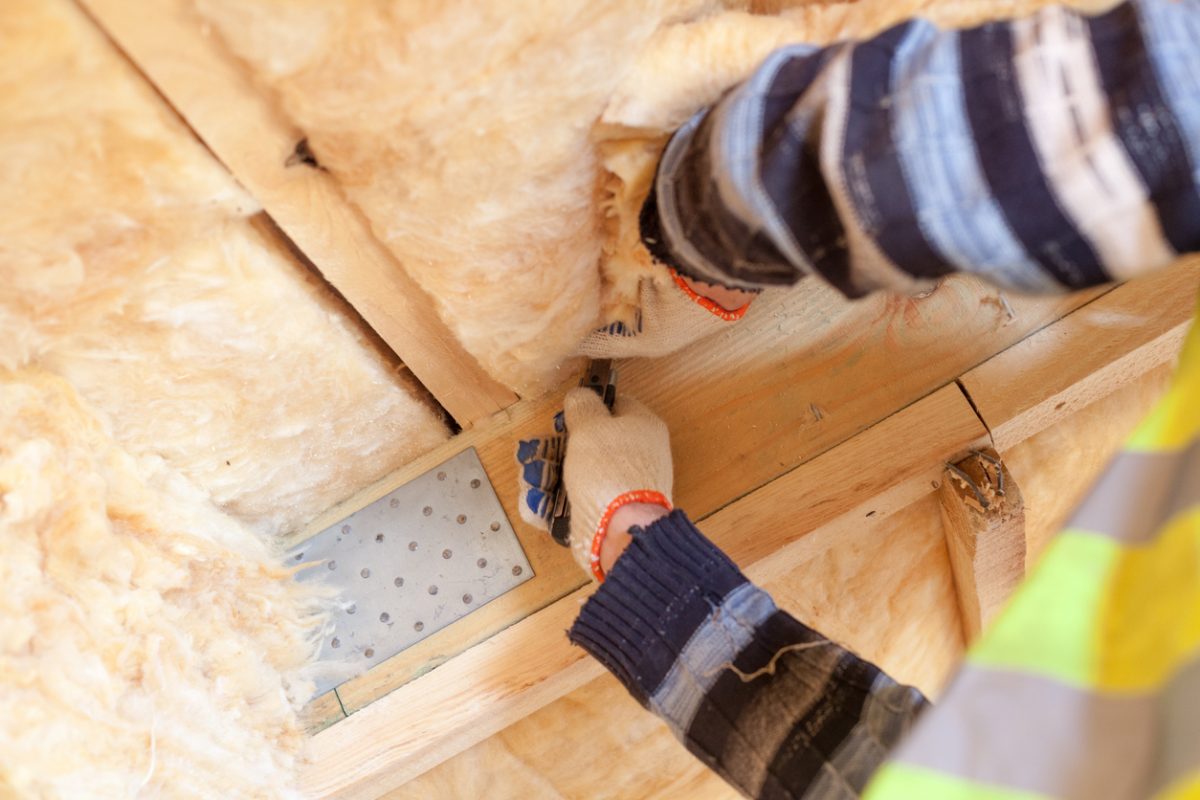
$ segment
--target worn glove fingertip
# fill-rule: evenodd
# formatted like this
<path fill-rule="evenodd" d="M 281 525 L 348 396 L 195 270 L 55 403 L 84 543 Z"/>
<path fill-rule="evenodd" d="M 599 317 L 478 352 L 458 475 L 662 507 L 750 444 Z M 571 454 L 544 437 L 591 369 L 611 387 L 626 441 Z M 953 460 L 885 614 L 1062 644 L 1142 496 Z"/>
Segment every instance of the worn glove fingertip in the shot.
<path fill-rule="evenodd" d="M 602 399 L 591 388 L 579 387 L 569 391 L 564 400 L 564 412 L 565 420 L 568 431 L 587 420 L 601 416 L 608 416 L 609 412 Z"/>

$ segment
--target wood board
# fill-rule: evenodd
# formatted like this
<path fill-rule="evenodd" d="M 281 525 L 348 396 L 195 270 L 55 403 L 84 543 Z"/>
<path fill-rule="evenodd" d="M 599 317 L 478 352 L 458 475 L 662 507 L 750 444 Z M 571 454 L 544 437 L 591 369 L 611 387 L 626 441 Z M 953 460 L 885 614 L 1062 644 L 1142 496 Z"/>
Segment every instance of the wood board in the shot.
<path fill-rule="evenodd" d="M 963 647 L 950 573 L 940 534 L 936 493 L 932 493 L 893 514 L 853 520 L 853 524 L 827 526 L 810 535 L 817 547 L 792 569 L 763 585 L 780 606 L 811 626 L 878 663 L 898 679 L 918 686 L 934 699 L 960 659 Z M 634 701 L 614 677 L 605 674 L 385 796 L 391 800 L 482 796 L 523 800 L 530 798 L 737 798 L 738 794 L 679 744 L 664 724 Z M 887 570 L 877 568 L 880 559 L 888 560 Z M 502 774 L 504 781 L 488 780 Z"/>
<path fill-rule="evenodd" d="M 372 797 L 398 786 L 599 675 L 602 668 L 566 642 L 561 632 L 571 623 L 590 585 L 525 619 L 434 671 L 416 679 L 312 738 L 312 763 L 302 775 L 304 790 L 319 796 Z M 936 487 L 945 461 L 954 459 L 987 442 L 987 433 L 956 385 L 947 386 L 713 515 L 701 525 L 707 534 L 740 564 L 750 565 L 749 575 L 768 584 L 798 565 L 827 551 L 825 544 L 808 535 L 821 527 L 839 524 L 859 529 L 864 519 L 884 518 L 926 496 Z"/>
<path fill-rule="evenodd" d="M 639 398 L 668 421 L 676 464 L 675 500 L 699 520 L 950 382 L 975 365 L 1101 293 L 1046 299 L 1014 298 L 1003 301 L 995 290 L 971 279 L 957 277 L 922 299 L 878 296 L 850 303 L 824 286 L 809 281 L 789 291 L 769 292 L 757 301 L 745 319 L 727 333 L 698 343 L 671 357 L 620 364 L 620 393 Z M 468 446 L 475 446 L 532 563 L 536 577 L 523 586 L 338 689 L 342 702 L 350 714 L 584 584 L 585 579 L 566 553 L 520 521 L 516 509 L 517 464 L 513 455 L 516 441 L 548 431 L 563 390 L 546 398 L 523 401 L 498 415 L 490 427 L 469 431 L 334 509 L 310 527 L 312 533 L 367 504 Z"/>

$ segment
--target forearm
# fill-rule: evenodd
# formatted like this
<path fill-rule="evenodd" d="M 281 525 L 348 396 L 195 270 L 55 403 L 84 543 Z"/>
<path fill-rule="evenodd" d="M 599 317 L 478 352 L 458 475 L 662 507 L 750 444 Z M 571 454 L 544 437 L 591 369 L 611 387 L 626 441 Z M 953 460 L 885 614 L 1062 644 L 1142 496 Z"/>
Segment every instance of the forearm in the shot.
<path fill-rule="evenodd" d="M 875 667 L 778 610 L 768 595 L 758 589 L 678 511 L 635 533 L 627 549 L 612 566 L 602 587 L 585 606 L 569 635 L 612 671 L 638 700 L 664 719 L 689 749 L 747 796 L 817 796 L 831 779 L 859 790 L 926 703 L 918 691 L 898 685 Z"/>
<path fill-rule="evenodd" d="M 731 287 L 754 288 L 791 283 L 816 273 L 851 297 L 879 288 L 906 290 L 957 270 L 975 273 L 1000 286 L 1038 292 L 1079 288 L 1139 274 L 1200 248 L 1200 56 L 1193 42 L 1200 33 L 1200 6 L 1162 0 L 1135 0 L 1093 19 L 1050 8 L 1026 20 L 990 24 L 966 31 L 940 31 L 922 20 L 904 24 L 863 43 L 817 48 L 794 46 L 775 52 L 749 80 L 672 138 L 643 214 L 643 237 L 659 258 L 687 274 Z"/>

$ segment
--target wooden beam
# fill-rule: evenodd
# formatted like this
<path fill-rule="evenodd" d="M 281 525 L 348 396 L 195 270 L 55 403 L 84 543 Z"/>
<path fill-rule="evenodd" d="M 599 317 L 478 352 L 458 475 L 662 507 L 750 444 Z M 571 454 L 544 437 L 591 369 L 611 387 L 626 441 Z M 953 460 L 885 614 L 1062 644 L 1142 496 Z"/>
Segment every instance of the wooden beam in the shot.
<path fill-rule="evenodd" d="M 667 358 L 620 363 L 620 394 L 641 399 L 669 424 L 676 464 L 675 500 L 698 520 L 766 484 L 951 381 L 986 358 L 1097 296 L 1099 292 L 1064 297 L 1004 299 L 996 290 L 974 280 L 958 276 L 922 299 L 879 295 L 850 303 L 817 282 L 805 282 L 791 291 L 766 293 L 730 334 L 709 338 Z M 309 532 L 317 532 L 469 446 L 475 447 L 533 566 L 536 578 L 338 688 L 343 707 L 350 714 L 581 586 L 585 580 L 567 554 L 541 533 L 521 523 L 514 503 L 518 469 L 513 455 L 516 440 L 546 433 L 566 387 L 576 380 L 569 374 L 560 389 L 541 399 L 524 401 L 497 415 L 490 425 L 468 432 L 361 493 L 315 522 Z"/>
<path fill-rule="evenodd" d="M 219 41 L 191 12 L 185 0 L 78 0 L 167 99 L 217 157 L 259 201 L 270 216 L 463 427 L 469 427 L 517 401 L 514 394 L 491 378 L 464 349 L 436 313 L 434 303 L 371 232 L 368 224 L 327 173 L 291 158 L 303 136 L 274 106 L 270 99 L 253 85 Z"/>
<path fill-rule="evenodd" d="M 1026 544 L 1024 506 L 1020 489 L 997 453 L 990 447 L 946 467 L 940 491 L 942 521 L 959 600 L 964 631 L 968 642 L 974 640 L 996 615 L 1024 577 Z"/>
<path fill-rule="evenodd" d="M 302 788 L 312 795 L 333 797 L 377 797 L 599 675 L 602 667 L 568 644 L 562 635 L 593 588 L 588 585 L 427 673 L 311 738 L 311 762 L 302 774 Z M 904 508 L 933 491 L 940 479 L 943 464 L 987 443 L 987 433 L 957 386 L 948 385 L 713 515 L 701 525 L 708 535 L 759 581 L 768 582 L 813 555 L 815 546 L 805 542 L 809 534 L 823 526 L 853 524 Z"/>
<path fill-rule="evenodd" d="M 1177 356 L 1194 312 L 1200 280 L 1200 257 L 1185 259 L 1168 269 L 1125 283 L 990 359 L 964 375 L 960 382 L 992 433 L 996 449 L 1001 453 Z"/>

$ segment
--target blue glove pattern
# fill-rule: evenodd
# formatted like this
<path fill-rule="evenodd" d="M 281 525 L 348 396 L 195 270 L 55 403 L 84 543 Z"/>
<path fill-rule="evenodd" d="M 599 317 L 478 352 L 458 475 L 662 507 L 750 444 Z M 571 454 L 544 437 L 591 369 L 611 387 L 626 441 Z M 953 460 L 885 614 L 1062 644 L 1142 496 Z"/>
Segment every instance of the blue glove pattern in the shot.
<path fill-rule="evenodd" d="M 518 442 L 516 455 L 520 468 L 518 475 L 518 506 L 522 519 L 537 528 L 549 531 L 549 519 L 553 510 L 552 502 L 561 481 L 563 460 L 565 456 L 566 439 L 563 413 L 559 412 L 553 420 L 554 433 Z"/>

